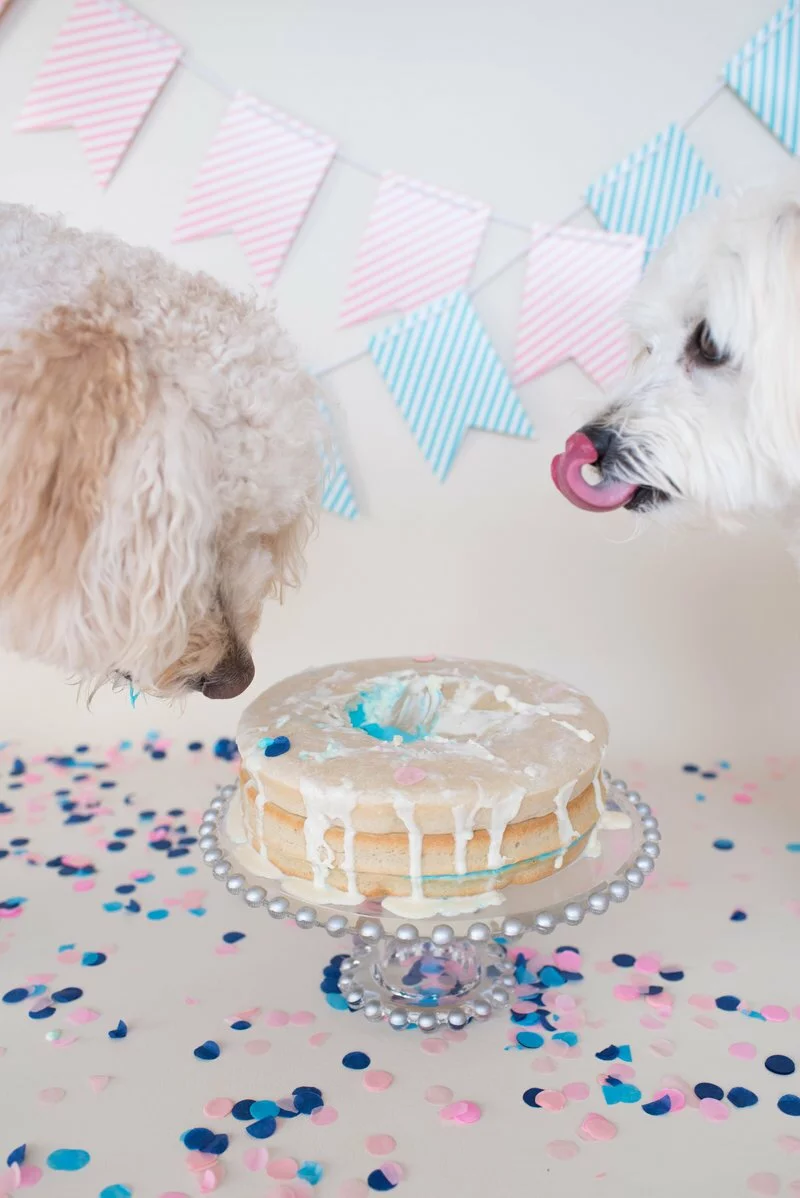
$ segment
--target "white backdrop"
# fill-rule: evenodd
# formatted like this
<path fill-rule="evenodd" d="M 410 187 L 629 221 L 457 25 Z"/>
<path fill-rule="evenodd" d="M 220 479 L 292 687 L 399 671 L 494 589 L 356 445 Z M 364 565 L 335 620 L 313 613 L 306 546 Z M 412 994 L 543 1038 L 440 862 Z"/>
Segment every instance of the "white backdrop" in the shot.
<path fill-rule="evenodd" d="M 539 435 L 534 443 L 470 432 L 445 486 L 437 483 L 371 363 L 362 361 L 327 379 L 326 392 L 339 407 L 348 461 L 364 515 L 353 524 L 326 515 L 310 552 L 307 580 L 282 608 L 270 607 L 256 645 L 257 686 L 304 666 L 356 656 L 402 652 L 462 653 L 536 665 L 585 687 L 610 714 L 617 753 L 685 759 L 795 752 L 800 701 L 800 583 L 775 531 L 762 527 L 740 536 L 648 528 L 634 541 L 631 515 L 594 516 L 571 509 L 549 482 L 549 458 L 599 401 L 595 388 L 569 363 L 520 392 Z M 673 120 L 682 120 L 707 96 L 722 65 L 773 11 L 777 0 L 675 0 L 669 7 L 630 0 L 572 0 L 407 0 L 401 5 L 312 0 L 143 0 L 139 9 L 162 24 L 217 74 L 337 137 L 345 154 L 483 199 L 514 220 L 557 220 L 574 208 L 587 182 Z M 107 228 L 245 288 L 255 286 L 250 269 L 231 236 L 171 247 L 170 230 L 227 101 L 206 82 L 179 67 L 105 195 L 94 183 L 74 131 L 14 135 L 10 128 L 40 63 L 70 7 L 69 0 L 16 0 L 0 26 L 0 198 L 59 210 L 79 226 Z M 361 349 L 371 325 L 336 333 L 338 303 L 374 191 L 374 180 L 335 163 L 276 288 L 281 316 L 313 368 Z M 24 737 L 45 749 L 114 735 L 134 737 L 152 726 L 179 737 L 232 733 L 244 699 L 220 706 L 194 697 L 183 712 L 152 702 L 131 710 L 124 695 L 99 695 L 88 714 L 63 679 L 39 667 L 0 655 L 0 739 Z M 726 93 L 692 126 L 692 138 L 724 186 L 760 181 L 797 169 L 790 157 L 733 96 Z M 478 296 L 478 308 L 501 354 L 510 363 L 523 266 Z M 478 279 L 525 243 L 524 234 L 492 225 L 477 267 Z"/>

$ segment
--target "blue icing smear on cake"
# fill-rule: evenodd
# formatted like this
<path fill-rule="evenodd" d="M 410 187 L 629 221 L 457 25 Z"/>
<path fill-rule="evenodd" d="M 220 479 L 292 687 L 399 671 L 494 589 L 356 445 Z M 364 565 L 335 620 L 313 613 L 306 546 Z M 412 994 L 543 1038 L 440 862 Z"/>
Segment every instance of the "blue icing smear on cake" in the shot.
<path fill-rule="evenodd" d="M 424 739 L 433 733 L 443 699 L 441 687 L 432 677 L 419 677 L 410 680 L 406 678 L 389 678 L 378 682 L 371 690 L 360 692 L 358 702 L 347 711 L 351 726 L 380 741 L 410 743 Z"/>

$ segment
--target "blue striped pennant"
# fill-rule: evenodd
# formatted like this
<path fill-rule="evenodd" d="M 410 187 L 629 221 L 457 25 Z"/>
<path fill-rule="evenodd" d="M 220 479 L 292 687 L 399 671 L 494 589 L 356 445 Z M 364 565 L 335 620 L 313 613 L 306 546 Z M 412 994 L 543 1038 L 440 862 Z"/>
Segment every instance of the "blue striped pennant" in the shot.
<path fill-rule="evenodd" d="M 713 176 L 679 126 L 673 124 L 589 186 L 586 194 L 589 205 L 602 224 L 611 231 L 642 236 L 646 242 L 648 256 L 658 249 L 683 216 L 696 209 L 708 194 L 717 194 L 718 188 Z"/>
<path fill-rule="evenodd" d="M 800 28 L 797 0 L 791 0 L 762 27 L 728 63 L 724 70 L 724 80 L 792 153 L 797 153 L 800 142 Z"/>
<path fill-rule="evenodd" d="M 323 448 L 322 454 L 323 464 L 323 482 L 322 505 L 324 510 L 350 520 L 355 519 L 359 514 L 359 510 L 347 471 L 334 440 L 333 423 L 330 412 L 322 400 L 318 399 L 318 406 L 330 429 L 330 435 L 327 448 Z"/>
<path fill-rule="evenodd" d="M 446 478 L 467 428 L 499 432 L 522 437 L 531 437 L 534 431 L 506 372 L 466 293 L 460 289 L 418 309 L 372 337 L 368 349 L 425 456 L 441 482 Z"/>

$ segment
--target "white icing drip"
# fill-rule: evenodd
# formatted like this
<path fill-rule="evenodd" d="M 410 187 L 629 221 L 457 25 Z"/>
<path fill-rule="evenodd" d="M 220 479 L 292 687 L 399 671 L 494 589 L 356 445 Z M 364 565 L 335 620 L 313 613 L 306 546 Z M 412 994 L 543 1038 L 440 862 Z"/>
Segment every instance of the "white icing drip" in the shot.
<path fill-rule="evenodd" d="M 382 906 L 385 911 L 403 918 L 412 919 L 420 919 L 436 915 L 449 915 L 468 914 L 487 907 L 501 905 L 505 900 L 503 894 L 497 891 L 489 891 L 477 895 L 442 898 L 431 898 L 385 897 L 382 901 Z"/>
<path fill-rule="evenodd" d="M 487 857 L 487 868 L 491 870 L 500 868 L 506 863 L 501 851 L 503 838 L 508 825 L 516 818 L 526 791 L 521 787 L 514 787 L 506 797 L 496 800 L 491 804 L 490 839 Z"/>
<path fill-rule="evenodd" d="M 631 819 L 625 812 L 613 810 L 606 808 L 598 821 L 596 826 L 600 829 L 609 831 L 626 830 L 631 827 Z"/>
<path fill-rule="evenodd" d="M 599 769 L 593 779 L 592 783 L 597 811 L 601 818 L 605 811 L 605 806 L 601 780 Z"/>
<path fill-rule="evenodd" d="M 306 848 L 306 859 L 311 866 L 315 885 L 320 888 L 326 885 L 328 875 L 335 862 L 335 856 L 326 839 L 326 833 L 335 821 L 341 822 L 344 831 L 344 859 L 343 866 L 348 882 L 348 892 L 353 894 L 357 891 L 354 864 L 354 836 L 352 814 L 359 795 L 348 780 L 340 786 L 325 786 L 307 777 L 300 777 L 299 788 L 305 807 L 304 831 Z"/>
<path fill-rule="evenodd" d="M 595 735 L 586 729 L 580 729 L 565 720 L 555 719 L 554 722 L 576 734 L 582 740 L 589 743 L 595 740 Z"/>
<path fill-rule="evenodd" d="M 422 882 L 422 863 L 423 841 L 422 834 L 415 818 L 415 809 L 414 802 L 398 792 L 392 792 L 392 802 L 395 813 L 404 824 L 407 830 L 408 837 L 409 871 L 411 898 L 415 900 L 422 900 L 424 896 L 424 890 Z"/>
<path fill-rule="evenodd" d="M 476 783 L 479 794 L 477 802 L 468 810 L 467 805 L 461 804 L 453 806 L 454 836 L 454 861 L 456 874 L 462 876 L 468 872 L 467 865 L 467 847 L 474 834 L 476 816 L 483 803 L 483 796 L 480 786 Z"/>
<path fill-rule="evenodd" d="M 567 782 L 557 793 L 554 800 L 556 817 L 558 826 L 559 842 L 562 847 L 569 845 L 577 835 L 569 817 L 568 804 L 573 795 L 576 786 L 576 782 Z"/>
<path fill-rule="evenodd" d="M 601 846 L 597 826 L 592 828 L 582 855 L 589 858 L 596 858 L 600 856 L 601 852 Z"/>

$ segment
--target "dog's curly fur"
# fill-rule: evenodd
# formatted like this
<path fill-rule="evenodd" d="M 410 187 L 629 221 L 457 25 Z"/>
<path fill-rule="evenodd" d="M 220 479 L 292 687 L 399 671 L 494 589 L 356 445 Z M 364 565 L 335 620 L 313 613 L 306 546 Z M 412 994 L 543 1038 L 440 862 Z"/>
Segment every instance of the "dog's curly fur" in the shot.
<path fill-rule="evenodd" d="M 188 274 L 152 250 L 132 248 L 112 236 L 80 232 L 22 206 L 0 205 L 0 640 L 10 649 L 44 660 L 93 688 L 109 679 L 128 678 L 136 689 L 167 697 L 198 689 L 216 698 L 239 693 L 254 673 L 248 649 L 265 597 L 296 578 L 315 511 L 323 430 L 313 388 L 269 307 L 234 294 L 206 274 Z"/>

